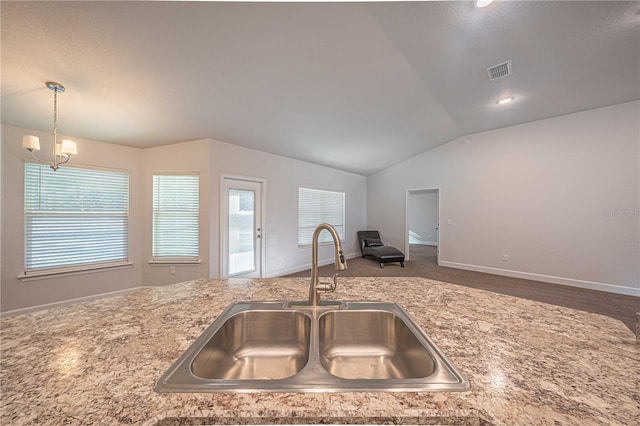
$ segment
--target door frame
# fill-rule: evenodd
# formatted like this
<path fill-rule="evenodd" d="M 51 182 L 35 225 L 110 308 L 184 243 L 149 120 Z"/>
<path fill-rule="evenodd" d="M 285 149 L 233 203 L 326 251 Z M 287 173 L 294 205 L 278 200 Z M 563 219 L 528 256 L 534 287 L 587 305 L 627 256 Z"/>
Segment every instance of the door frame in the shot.
<path fill-rule="evenodd" d="M 405 260 L 410 260 L 410 247 L 409 240 L 410 242 L 409 215 L 409 207 L 410 195 L 427 192 L 434 192 L 437 194 L 438 210 L 438 234 L 437 255 L 436 257 L 438 266 L 440 266 L 441 259 L 440 250 L 443 239 L 443 230 L 441 218 L 442 206 L 442 192 L 441 187 L 429 187 L 425 188 L 414 188 L 406 190 L 405 203 Z"/>
<path fill-rule="evenodd" d="M 264 243 L 266 232 L 265 228 L 266 204 L 266 179 L 239 175 L 220 173 L 219 224 L 219 278 L 228 278 L 228 247 L 228 236 L 226 227 L 229 213 L 225 211 L 224 207 L 228 205 L 227 195 L 225 189 L 225 179 L 230 180 L 249 182 L 260 184 L 260 196 L 261 200 L 260 205 L 261 213 L 258 225 L 261 230 L 261 238 L 259 238 L 260 250 L 260 255 L 259 260 L 260 264 L 259 271 L 259 278 L 265 277 L 265 252 L 266 244 Z"/>

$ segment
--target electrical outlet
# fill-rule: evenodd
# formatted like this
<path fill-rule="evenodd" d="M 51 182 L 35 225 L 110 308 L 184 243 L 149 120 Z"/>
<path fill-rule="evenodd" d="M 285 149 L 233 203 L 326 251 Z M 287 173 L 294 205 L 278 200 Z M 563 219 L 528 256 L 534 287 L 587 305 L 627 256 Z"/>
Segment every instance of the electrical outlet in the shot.
<path fill-rule="evenodd" d="M 175 266 L 170 266 L 169 269 L 169 273 L 173 275 L 174 273 L 175 275 L 176 271 Z"/>
<path fill-rule="evenodd" d="M 505 255 L 507 254 L 503 255 L 502 259 L 504 262 L 508 262 L 509 260 L 509 255 Z"/>

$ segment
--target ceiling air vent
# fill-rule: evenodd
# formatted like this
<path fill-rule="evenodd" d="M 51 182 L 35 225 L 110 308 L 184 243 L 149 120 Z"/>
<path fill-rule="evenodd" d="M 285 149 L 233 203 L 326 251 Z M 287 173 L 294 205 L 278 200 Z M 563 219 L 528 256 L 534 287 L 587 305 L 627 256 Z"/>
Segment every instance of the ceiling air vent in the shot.
<path fill-rule="evenodd" d="M 506 77 L 512 74 L 512 65 L 511 60 L 498 64 L 487 69 L 490 80 L 494 80 Z"/>

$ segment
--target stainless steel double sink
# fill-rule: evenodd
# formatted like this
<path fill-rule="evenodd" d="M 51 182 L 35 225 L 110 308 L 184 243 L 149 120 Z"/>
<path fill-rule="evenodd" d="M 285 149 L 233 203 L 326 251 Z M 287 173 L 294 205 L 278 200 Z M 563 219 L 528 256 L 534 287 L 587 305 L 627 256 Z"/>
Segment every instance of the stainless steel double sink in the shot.
<path fill-rule="evenodd" d="M 154 390 L 161 392 L 332 392 L 359 391 L 463 391 L 469 389 L 469 382 L 402 308 L 397 304 L 385 302 L 323 302 L 321 306 L 310 307 L 301 302 L 249 302 L 232 303 L 176 361 L 157 382 Z"/>

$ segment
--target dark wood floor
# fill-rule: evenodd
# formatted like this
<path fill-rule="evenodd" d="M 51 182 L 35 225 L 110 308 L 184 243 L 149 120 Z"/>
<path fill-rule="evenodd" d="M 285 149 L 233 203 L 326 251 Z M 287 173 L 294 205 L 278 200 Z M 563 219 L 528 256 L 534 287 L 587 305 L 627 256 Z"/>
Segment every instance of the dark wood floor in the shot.
<path fill-rule="evenodd" d="M 620 320 L 631 330 L 635 332 L 636 312 L 640 311 L 640 298 L 636 297 L 535 281 L 442 267 L 437 265 L 435 247 L 418 245 L 411 245 L 410 261 L 405 262 L 405 268 L 401 268 L 398 264 L 387 264 L 383 270 L 374 260 L 357 258 L 349 260 L 348 265 L 349 269 L 340 273 L 341 276 L 383 276 L 391 277 L 406 276 L 423 277 L 465 286 L 523 298 L 609 316 Z M 334 272 L 332 264 L 320 268 L 321 276 L 331 276 Z M 310 276 L 309 271 L 304 271 L 288 276 Z"/>

